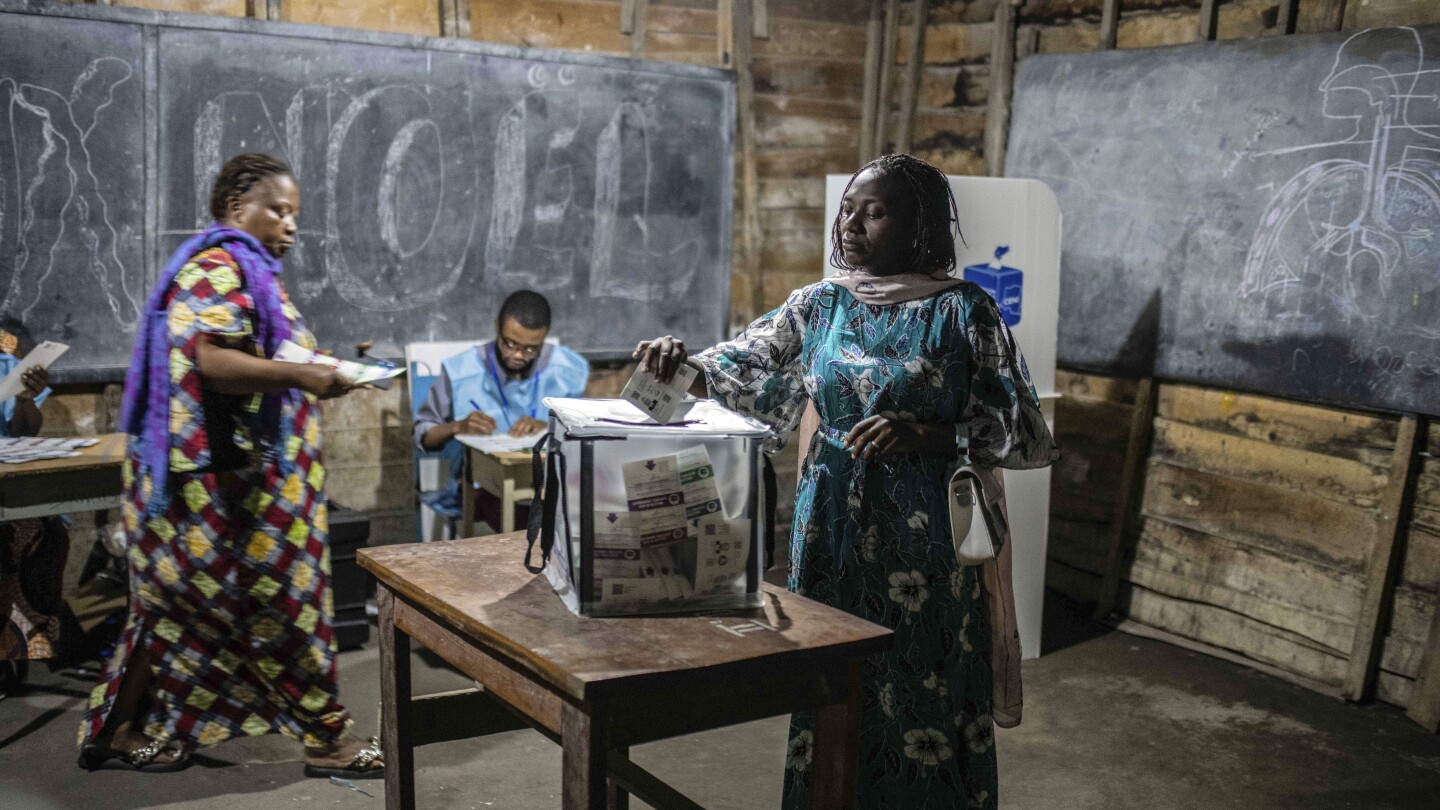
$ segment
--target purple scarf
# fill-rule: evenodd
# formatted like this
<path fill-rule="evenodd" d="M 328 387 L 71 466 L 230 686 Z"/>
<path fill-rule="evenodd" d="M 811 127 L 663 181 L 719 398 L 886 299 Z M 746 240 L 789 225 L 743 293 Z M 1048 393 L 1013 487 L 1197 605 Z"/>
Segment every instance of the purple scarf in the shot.
<path fill-rule="evenodd" d="M 127 433 L 138 438 L 139 474 L 150 473 L 152 488 L 143 516 L 152 517 L 168 509 L 169 497 L 168 477 L 171 434 L 169 430 L 170 372 L 166 295 L 177 274 L 198 253 L 217 246 L 227 251 L 240 267 L 243 287 L 250 293 L 257 310 L 257 340 L 267 356 L 273 356 L 280 343 L 291 336 L 290 324 L 283 311 L 281 294 L 273 276 L 281 271 L 281 264 L 252 235 L 215 223 L 177 248 L 147 301 L 125 382 L 121 424 Z M 283 404 L 299 397 L 295 388 L 264 395 L 260 415 L 261 439 L 280 443 L 281 475 L 288 475 L 280 417 Z"/>

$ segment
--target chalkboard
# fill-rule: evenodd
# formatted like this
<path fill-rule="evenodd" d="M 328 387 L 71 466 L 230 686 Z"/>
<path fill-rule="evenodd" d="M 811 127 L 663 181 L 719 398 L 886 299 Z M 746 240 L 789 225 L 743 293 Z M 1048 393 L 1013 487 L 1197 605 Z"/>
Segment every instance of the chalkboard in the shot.
<path fill-rule="evenodd" d="M 243 151 L 267 151 L 290 162 L 302 190 L 299 240 L 285 260 L 284 284 L 322 344 L 341 350 L 362 339 L 375 341 L 377 354 L 399 356 L 407 342 L 487 337 L 503 296 L 521 287 L 542 291 L 552 303 L 556 337 L 596 359 L 628 353 L 638 339 L 672 331 L 698 342 L 722 339 L 728 316 L 734 86 L 732 73 L 705 68 L 304 26 L 106 9 L 20 7 L 0 1 L 0 77 L 56 83 L 111 60 L 131 69 L 130 93 L 106 107 L 89 138 L 118 156 L 96 194 L 127 245 L 113 276 L 139 280 L 140 296 L 176 246 L 207 223 L 210 182 L 226 158 Z M 134 295 L 128 314 L 95 328 L 96 294 L 83 284 L 80 262 L 54 272 L 55 291 L 24 316 L 37 338 L 70 321 L 95 330 L 62 361 L 70 379 L 114 377 L 133 343 Z M 33 264 L 16 263 L 7 242 L 0 281 L 35 286 Z M 54 211 L 65 210 L 58 182 L 42 182 Z M 30 228 L 39 238 L 65 238 L 42 223 Z"/>
<path fill-rule="evenodd" d="M 1157 376 L 1296 398 L 1389 410 L 1440 413 L 1440 94 L 1440 27 L 1375 29 L 1350 35 L 1288 36 L 1147 50 L 1028 57 L 1018 70 L 1006 175 L 1042 179 L 1056 191 L 1064 217 L 1059 359 L 1062 364 L 1107 372 Z"/>
<path fill-rule="evenodd" d="M 145 266 L 144 86 L 142 32 L 138 26 L 83 20 L 52 20 L 36 16 L 4 15 L 0 17 L 0 321 L 18 320 L 39 340 L 54 339 L 72 346 L 62 363 L 123 363 L 152 274 Z M 104 50 L 75 47 L 82 42 L 104 43 Z"/>

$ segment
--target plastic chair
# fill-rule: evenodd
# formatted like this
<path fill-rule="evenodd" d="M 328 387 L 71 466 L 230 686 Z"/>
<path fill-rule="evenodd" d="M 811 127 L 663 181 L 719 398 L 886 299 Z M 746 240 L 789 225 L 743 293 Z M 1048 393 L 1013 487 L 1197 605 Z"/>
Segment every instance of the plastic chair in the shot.
<path fill-rule="evenodd" d="M 423 543 L 439 539 L 452 539 L 457 535 L 460 516 L 460 508 L 443 502 L 454 489 L 455 483 L 449 464 L 444 461 L 439 453 L 428 453 L 416 448 L 414 468 L 419 504 L 417 512 L 417 533 Z M 431 387 L 438 380 L 443 360 L 479 343 L 481 341 L 445 341 L 407 344 L 406 351 L 412 421 L 429 395 Z"/>

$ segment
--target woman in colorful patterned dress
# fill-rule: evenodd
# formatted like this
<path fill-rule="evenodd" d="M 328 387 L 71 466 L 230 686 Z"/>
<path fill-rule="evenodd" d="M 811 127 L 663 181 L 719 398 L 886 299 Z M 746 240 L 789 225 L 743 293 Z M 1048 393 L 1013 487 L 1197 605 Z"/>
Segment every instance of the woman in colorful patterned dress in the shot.
<path fill-rule="evenodd" d="M 1049 465 L 1058 456 L 1024 364 L 993 300 L 976 285 L 952 278 L 956 216 L 948 181 L 938 169 L 908 155 L 890 155 L 868 164 L 850 182 L 832 229 L 838 276 L 794 291 L 782 306 L 757 320 L 735 339 L 689 358 L 682 343 L 669 337 L 641 343 L 635 354 L 667 380 L 682 361 L 702 369 L 708 393 L 728 407 L 774 424 L 783 443 L 795 432 L 807 403 L 813 403 L 820 422 L 802 466 L 791 541 L 790 590 L 893 629 L 891 651 L 867 660 L 863 676 L 864 702 L 859 738 L 858 807 L 864 810 L 929 810 L 997 807 L 990 631 L 979 568 L 957 565 L 948 526 L 945 485 L 962 443 L 976 466 L 1030 468 Z M 783 806 L 806 808 L 814 726 L 807 713 L 792 718 Z"/>
<path fill-rule="evenodd" d="M 217 222 L 179 247 L 150 297 L 127 377 L 122 421 L 130 437 L 124 475 L 127 492 L 124 514 L 132 588 L 129 620 L 81 725 L 81 767 L 176 771 L 189 764 L 189 750 L 235 737 L 279 732 L 303 742 L 307 775 L 381 776 L 378 747 L 349 736 L 350 715 L 338 702 L 318 400 L 345 394 L 352 386 L 331 368 L 270 360 L 284 339 L 313 349 L 314 339 L 279 282 L 280 259 L 294 244 L 300 199 L 297 185 L 287 165 L 266 155 L 246 154 L 231 159 L 218 175 L 209 205 Z"/>

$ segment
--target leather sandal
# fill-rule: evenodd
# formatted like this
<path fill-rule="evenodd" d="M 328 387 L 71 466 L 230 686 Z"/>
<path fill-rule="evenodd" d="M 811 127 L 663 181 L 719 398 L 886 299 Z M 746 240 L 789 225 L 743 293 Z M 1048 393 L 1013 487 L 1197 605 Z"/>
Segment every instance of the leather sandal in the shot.
<path fill-rule="evenodd" d="M 321 778 L 336 777 L 350 779 L 378 779 L 384 777 L 385 768 L 383 764 L 377 768 L 371 768 L 372 764 L 384 755 L 379 737 L 372 737 L 367 745 L 359 750 L 349 764 L 343 767 L 328 767 L 305 764 L 304 773 L 307 777 Z"/>
<path fill-rule="evenodd" d="M 193 763 L 191 756 L 179 744 L 161 740 L 152 740 L 147 744 L 127 753 L 96 745 L 85 746 L 80 752 L 78 766 L 88 771 L 105 770 L 125 770 L 152 773 L 176 772 L 190 767 Z M 167 750 L 177 751 L 178 755 L 173 761 L 155 762 L 157 756 Z"/>

